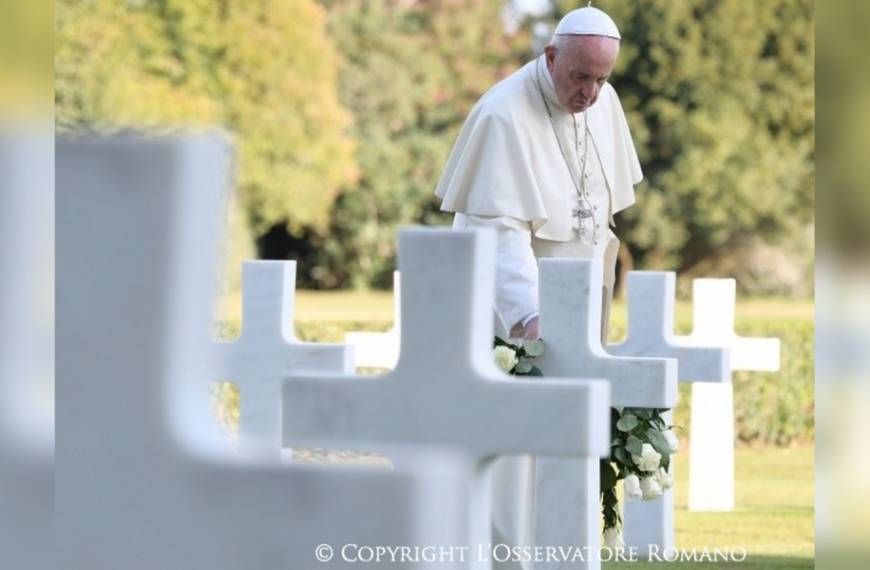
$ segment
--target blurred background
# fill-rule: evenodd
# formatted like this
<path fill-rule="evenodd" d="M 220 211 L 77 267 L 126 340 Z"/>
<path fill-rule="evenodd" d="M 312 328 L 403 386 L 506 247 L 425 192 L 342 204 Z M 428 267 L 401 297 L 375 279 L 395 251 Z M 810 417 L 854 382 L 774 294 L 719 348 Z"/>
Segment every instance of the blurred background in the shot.
<path fill-rule="evenodd" d="M 7 1 L 0 3 L 0 506 L 0 550 L 5 568 L 51 569 L 55 563 L 52 550 L 54 514 L 54 175 L 50 53 L 52 48 L 52 4 L 47 0 Z"/>
<path fill-rule="evenodd" d="M 433 191 L 456 136 L 472 105 L 490 86 L 539 54 L 561 15 L 585 3 L 538 0 L 152 0 L 57 1 L 56 5 L 55 114 L 57 129 L 222 125 L 235 134 L 238 154 L 238 187 L 228 247 L 228 288 L 237 287 L 239 258 L 297 259 L 299 285 L 307 289 L 385 289 L 391 287 L 395 260 L 395 229 L 402 224 L 448 225 L 452 216 L 440 212 Z M 620 255 L 621 269 L 668 269 L 686 276 L 736 276 L 742 293 L 805 299 L 813 294 L 815 33 L 812 1 L 604 0 L 595 4 L 611 14 L 621 29 L 624 44 L 611 82 L 621 96 L 647 178 L 637 189 L 638 203 L 617 218 L 617 231 L 625 245 Z"/>
<path fill-rule="evenodd" d="M 54 121 L 57 131 L 194 128 L 219 125 L 234 135 L 237 151 L 236 191 L 227 221 L 225 292 L 230 297 L 239 291 L 239 260 L 252 257 L 298 260 L 299 287 L 322 290 L 381 290 L 390 288 L 398 224 L 450 224 L 431 194 L 456 135 L 472 104 L 494 83 L 537 55 L 560 15 L 586 2 L 535 0 L 58 0 L 54 4 L 54 43 L 49 36 L 49 2 L 9 0 L 0 5 L 0 131 L 15 136 L 18 124 L 49 120 L 47 51 L 54 45 Z M 638 203 L 616 219 L 623 244 L 620 268 L 678 270 L 684 296 L 693 276 L 737 278 L 741 297 L 811 305 L 819 287 L 817 324 L 813 312 L 790 349 L 792 373 L 765 394 L 782 394 L 795 381 L 811 386 L 808 403 L 749 406 L 745 418 L 773 415 L 748 441 L 821 441 L 816 448 L 815 534 L 823 567 L 840 567 L 851 558 L 856 568 L 867 555 L 870 463 L 863 430 L 870 397 L 870 262 L 870 199 L 867 192 L 870 82 L 867 62 L 870 3 L 861 1 L 757 0 L 599 0 L 594 4 L 610 13 L 623 31 L 623 48 L 612 82 L 622 99 L 647 178 L 637 189 Z M 815 197 L 816 19 L 821 67 L 823 195 L 817 229 Z M 28 192 L 4 178 L 0 193 Z M 795 330 L 793 319 L 773 332 Z"/>
<path fill-rule="evenodd" d="M 601 0 L 593 3 L 615 18 L 624 40 L 611 82 L 621 97 L 645 174 L 634 206 L 617 216 L 620 274 L 636 269 L 677 271 L 680 299 L 676 321 L 679 334 L 691 331 L 689 296 L 693 277 L 730 277 L 738 280 L 738 334 L 782 339 L 782 371 L 734 374 L 738 480 L 753 483 L 738 489 L 738 504 L 747 506 L 728 520 L 678 518 L 680 544 L 717 545 L 723 525 L 743 529 L 738 539 L 755 557 L 754 567 L 808 567 L 815 562 L 813 516 L 821 553 L 861 554 L 869 525 L 858 523 L 870 502 L 862 414 L 870 400 L 866 374 L 870 340 L 865 254 L 870 215 L 865 187 L 868 77 L 862 62 L 870 2 L 826 1 L 821 20 L 823 88 L 831 115 L 822 134 L 830 162 L 817 234 L 815 210 L 816 5 L 812 0 Z M 232 338 L 239 329 L 240 261 L 251 258 L 297 261 L 296 335 L 303 340 L 340 342 L 348 330 L 387 330 L 391 325 L 397 227 L 407 224 L 450 225 L 452 216 L 440 212 L 433 191 L 460 128 L 472 106 L 489 87 L 541 53 L 559 17 L 587 1 L 535 0 L 56 0 L 55 5 L 54 125 L 58 132 L 75 133 L 143 129 L 153 132 L 217 127 L 231 134 L 236 148 L 235 186 L 227 216 L 217 337 Z M 46 50 L 39 23 L 6 26 L 20 46 L 2 65 L 10 78 Z M 215 395 L 230 432 L 238 409 L 238 392 L 224 382 Z M 817 261 L 823 294 L 816 338 L 814 305 Z M 616 304 L 612 341 L 624 334 L 624 305 Z M 821 447 L 815 455 L 816 409 L 826 422 L 820 430 Z M 689 412 L 684 397 L 674 422 L 686 426 Z M 818 457 L 816 500 L 812 496 L 813 461 Z M 18 0 L 12 6 L 19 13 L 31 4 Z"/>
<path fill-rule="evenodd" d="M 870 404 L 870 246 L 870 195 L 868 189 L 870 134 L 870 111 L 866 104 L 870 97 L 870 70 L 863 56 L 870 48 L 870 38 L 866 32 L 870 19 L 870 2 L 820 2 L 817 11 L 820 41 L 818 55 L 823 80 L 819 82 L 820 111 L 824 118 L 820 134 L 823 170 L 821 178 L 824 199 L 819 204 L 816 275 L 817 297 L 815 398 L 818 422 L 816 465 L 816 532 L 821 568 L 863 568 L 870 553 L 870 486 L 870 465 L 864 440 L 864 414 Z"/>

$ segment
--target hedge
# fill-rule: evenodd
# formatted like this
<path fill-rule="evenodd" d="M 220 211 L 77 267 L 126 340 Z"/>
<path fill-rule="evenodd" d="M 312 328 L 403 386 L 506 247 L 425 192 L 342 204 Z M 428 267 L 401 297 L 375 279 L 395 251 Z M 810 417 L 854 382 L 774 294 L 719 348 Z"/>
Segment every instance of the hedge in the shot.
<path fill-rule="evenodd" d="M 738 319 L 737 330 L 742 337 L 773 337 L 781 339 L 781 369 L 776 372 L 737 371 L 733 375 L 735 411 L 735 436 L 737 445 L 758 444 L 770 444 L 782 446 L 813 441 L 815 433 L 814 386 L 814 323 L 808 319 L 758 319 L 742 321 Z M 302 322 L 296 324 L 296 334 L 299 340 L 314 342 L 342 342 L 346 331 L 386 331 L 392 324 L 385 321 L 347 322 Z M 224 383 L 214 385 L 213 394 L 223 428 L 233 435 L 238 416 L 238 394 L 231 385 Z M 680 384 L 680 401 L 674 413 L 674 423 L 680 430 L 681 439 L 691 438 L 690 411 L 691 384 Z M 216 326 L 212 336 L 229 340 L 238 334 L 237 324 L 224 323 Z M 610 338 L 621 338 L 624 334 L 624 323 L 613 323 Z M 685 335 L 687 327 L 678 325 L 678 332 Z"/>

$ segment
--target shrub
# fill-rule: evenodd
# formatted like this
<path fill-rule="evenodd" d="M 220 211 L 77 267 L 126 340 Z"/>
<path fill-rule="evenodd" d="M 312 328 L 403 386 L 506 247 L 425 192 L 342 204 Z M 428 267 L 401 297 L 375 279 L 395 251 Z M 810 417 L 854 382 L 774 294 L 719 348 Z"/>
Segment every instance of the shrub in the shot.
<path fill-rule="evenodd" d="M 781 446 L 814 440 L 815 414 L 814 387 L 814 325 L 812 320 L 804 319 L 744 319 L 738 319 L 737 332 L 744 337 L 780 338 L 781 342 L 781 369 L 776 372 L 737 371 L 733 375 L 735 411 L 735 437 L 738 444 L 771 444 Z M 344 321 L 340 322 L 302 322 L 296 324 L 295 330 L 298 340 L 312 342 L 342 342 L 347 331 L 387 331 L 392 324 L 388 321 Z M 224 385 L 217 385 L 213 391 L 218 417 L 225 430 L 234 435 L 237 418 L 238 394 Z M 680 428 L 679 434 L 682 440 L 690 439 L 691 384 L 680 384 L 680 402 L 674 413 L 674 424 Z M 217 323 L 212 333 L 216 338 L 231 339 L 238 335 L 238 323 Z M 615 322 L 611 328 L 610 338 L 624 337 L 625 323 Z M 688 324 L 678 323 L 678 332 L 685 335 L 688 331 Z"/>
<path fill-rule="evenodd" d="M 781 366 L 778 372 L 735 371 L 732 378 L 734 393 L 735 421 L 735 436 L 737 444 L 773 444 L 781 446 L 814 440 L 815 415 L 814 386 L 814 326 L 812 321 L 789 321 L 770 320 L 738 322 L 738 334 L 746 337 L 779 338 L 781 342 Z M 687 439 L 691 437 L 691 427 L 689 423 L 691 408 L 691 384 L 680 384 L 680 402 L 674 413 L 674 423 L 682 428 L 681 438 Z"/>

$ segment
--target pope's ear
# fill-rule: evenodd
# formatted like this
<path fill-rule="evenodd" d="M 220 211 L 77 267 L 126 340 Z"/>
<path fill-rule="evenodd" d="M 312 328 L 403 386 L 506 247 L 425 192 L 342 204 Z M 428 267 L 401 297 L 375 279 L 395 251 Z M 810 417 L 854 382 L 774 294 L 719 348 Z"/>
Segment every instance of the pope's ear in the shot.
<path fill-rule="evenodd" d="M 550 64 L 554 62 L 554 59 L 557 52 L 558 51 L 556 47 L 552 45 L 548 45 L 544 47 L 545 54 L 547 63 Z"/>

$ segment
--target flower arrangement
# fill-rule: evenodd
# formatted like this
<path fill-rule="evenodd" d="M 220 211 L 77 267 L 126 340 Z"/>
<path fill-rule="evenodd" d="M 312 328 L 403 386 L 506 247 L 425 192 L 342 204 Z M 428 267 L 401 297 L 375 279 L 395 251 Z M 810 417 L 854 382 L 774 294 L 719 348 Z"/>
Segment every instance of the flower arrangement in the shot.
<path fill-rule="evenodd" d="M 611 453 L 609 459 L 602 459 L 600 465 L 600 478 L 601 498 L 604 522 L 604 533 L 605 545 L 616 550 L 625 546 L 622 536 L 622 522 L 619 510 L 616 488 L 618 480 L 622 480 L 625 500 L 653 500 L 673 486 L 673 475 L 670 469 L 670 455 L 679 450 L 679 441 L 672 426 L 668 426 L 662 416 L 668 409 L 626 408 L 611 408 Z"/>
<path fill-rule="evenodd" d="M 604 528 L 603 534 L 605 546 L 617 550 L 625 548 L 622 532 L 622 523 L 616 489 L 618 481 L 622 480 L 624 495 L 627 500 L 653 500 L 672 487 L 674 482 L 670 467 L 670 456 L 679 450 L 679 441 L 672 426 L 668 426 L 663 417 L 668 409 L 626 408 L 611 408 L 611 432 L 612 438 L 610 458 L 600 461 L 600 489 Z M 512 344 L 496 336 L 493 345 L 493 356 L 498 367 L 506 373 L 519 376 L 543 376 L 541 370 L 532 364 L 531 360 L 544 353 L 544 344 L 542 340 L 522 341 L 518 344 Z"/>
<path fill-rule="evenodd" d="M 519 341 L 519 344 L 512 344 L 495 335 L 493 346 L 493 356 L 498 367 L 507 374 L 519 376 L 535 376 L 542 377 L 543 375 L 539 368 L 532 364 L 531 359 L 541 355 L 544 351 L 544 342 L 540 340 L 527 340 Z"/>

